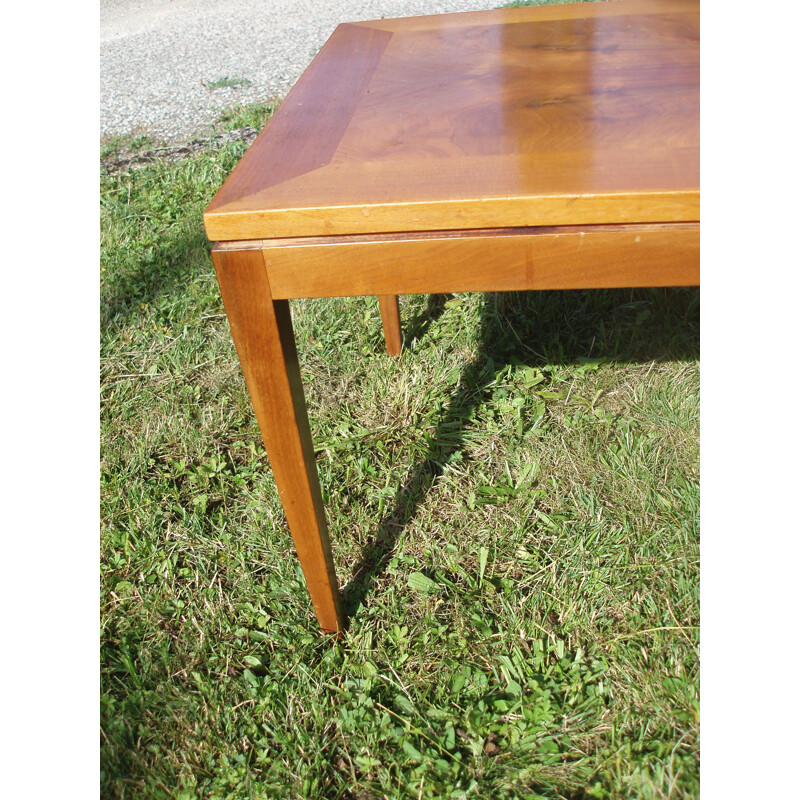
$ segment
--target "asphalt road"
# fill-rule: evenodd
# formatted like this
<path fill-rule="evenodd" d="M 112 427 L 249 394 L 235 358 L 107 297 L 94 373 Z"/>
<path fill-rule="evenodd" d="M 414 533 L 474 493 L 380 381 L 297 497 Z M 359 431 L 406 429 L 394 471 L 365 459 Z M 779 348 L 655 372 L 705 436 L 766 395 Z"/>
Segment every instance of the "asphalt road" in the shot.
<path fill-rule="evenodd" d="M 261 102 L 284 96 L 334 29 L 340 22 L 497 8 L 502 0 L 281 0 L 100 0 L 100 25 L 101 135 L 147 134 L 169 143 L 207 134 L 221 109 L 237 103 Z"/>

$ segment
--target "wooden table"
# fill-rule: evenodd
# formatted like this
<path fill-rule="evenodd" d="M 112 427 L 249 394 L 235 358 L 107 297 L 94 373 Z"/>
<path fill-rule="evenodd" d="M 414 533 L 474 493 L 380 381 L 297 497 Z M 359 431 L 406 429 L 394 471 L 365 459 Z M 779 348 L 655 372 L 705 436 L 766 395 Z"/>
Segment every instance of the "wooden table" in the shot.
<path fill-rule="evenodd" d="M 523 8 L 341 24 L 330 38 L 209 205 L 204 220 L 234 341 L 319 624 L 326 633 L 343 630 L 342 609 L 325 519 L 288 304 L 290 298 L 378 295 L 389 353 L 399 353 L 401 342 L 397 295 L 411 293 L 699 285 L 699 6 L 697 0 L 615 0 L 608 2 Z"/>

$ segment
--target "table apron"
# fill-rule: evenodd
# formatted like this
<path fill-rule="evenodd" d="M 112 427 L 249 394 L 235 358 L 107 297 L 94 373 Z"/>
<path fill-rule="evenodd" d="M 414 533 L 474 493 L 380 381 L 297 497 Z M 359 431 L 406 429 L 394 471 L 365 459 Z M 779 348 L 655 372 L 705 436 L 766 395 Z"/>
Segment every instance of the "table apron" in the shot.
<path fill-rule="evenodd" d="M 700 227 L 698 223 L 683 223 L 568 226 L 426 233 L 320 237 L 221 243 L 216 246 L 224 250 L 261 249 L 274 299 L 346 296 L 460 292 L 699 285 Z"/>

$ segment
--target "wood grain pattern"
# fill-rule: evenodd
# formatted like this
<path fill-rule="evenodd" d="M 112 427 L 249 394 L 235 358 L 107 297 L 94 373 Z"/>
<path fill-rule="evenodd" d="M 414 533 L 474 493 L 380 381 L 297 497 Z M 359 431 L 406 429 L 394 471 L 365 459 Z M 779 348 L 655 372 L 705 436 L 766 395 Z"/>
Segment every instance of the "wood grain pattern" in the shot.
<path fill-rule="evenodd" d="M 699 285 L 699 223 L 677 223 L 660 225 L 582 226 L 436 233 L 252 241 L 245 246 L 262 249 L 274 296 L 285 298 L 514 290 Z"/>
<path fill-rule="evenodd" d="M 209 205 L 204 218 L 209 239 L 219 241 L 212 253 L 234 340 L 320 626 L 327 632 L 342 631 L 342 612 L 322 505 L 287 299 L 377 294 L 389 353 L 401 352 L 398 293 L 699 285 L 699 5 L 697 0 L 616 0 L 612 2 L 508 9 L 340 25 Z"/>
<path fill-rule="evenodd" d="M 219 192 L 205 214 L 206 231 L 212 241 L 492 227 L 690 221 L 699 220 L 699 5 L 687 0 L 621 0 L 572 6 L 532 7 L 340 25 Z"/>
<path fill-rule="evenodd" d="M 383 327 L 388 355 L 395 356 L 399 356 L 402 348 L 402 335 L 400 322 L 399 305 L 397 295 L 382 295 L 378 297 L 380 307 Z"/>
<path fill-rule="evenodd" d="M 667 4 L 662 0 L 629 0 L 622 2 L 600 0 L 589 9 L 585 3 L 570 3 L 540 6 L 536 8 L 536 20 L 588 18 L 634 14 L 638 16 L 663 13 L 666 7 L 673 13 L 695 12 L 698 7 L 697 0 L 668 0 Z M 366 26 L 391 32 L 399 28 L 405 31 L 429 29 L 434 24 L 438 30 L 463 27 L 479 24 L 506 24 L 528 21 L 531 9 L 523 6 L 513 8 L 499 8 L 495 10 L 454 13 L 443 15 L 424 15 L 407 18 L 379 20 L 351 23 L 360 26 Z"/>
<path fill-rule="evenodd" d="M 262 254 L 259 250 L 226 250 L 214 248 L 212 256 L 234 341 L 293 539 L 320 627 L 325 632 L 335 633 L 343 631 L 343 615 L 324 513 L 288 304 L 286 300 L 273 301 Z"/>
<path fill-rule="evenodd" d="M 329 42 L 313 61 L 267 125 L 268 135 L 259 137 L 259 145 L 249 149 L 218 193 L 212 205 L 223 203 L 230 193 L 257 194 L 328 165 L 335 154 L 345 130 L 356 111 L 369 81 L 391 36 L 388 32 L 372 29 L 361 29 L 351 24 L 342 24 L 337 27 Z"/>

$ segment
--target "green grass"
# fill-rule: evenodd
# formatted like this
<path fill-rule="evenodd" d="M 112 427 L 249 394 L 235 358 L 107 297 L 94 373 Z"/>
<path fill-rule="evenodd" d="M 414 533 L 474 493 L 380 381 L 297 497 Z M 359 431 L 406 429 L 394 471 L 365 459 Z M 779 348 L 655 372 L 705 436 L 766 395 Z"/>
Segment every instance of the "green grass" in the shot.
<path fill-rule="evenodd" d="M 408 296 L 400 299 L 406 347 L 400 360 L 385 356 L 378 307 L 374 298 L 296 301 L 292 309 L 318 463 L 350 628 L 340 645 L 319 635 L 243 382 L 210 262 L 200 213 L 244 150 L 237 143 L 184 160 L 102 177 L 101 554 L 101 788 L 106 798 L 530 798 L 695 798 L 699 792 L 698 541 L 699 291 L 692 289 L 522 293 L 505 295 Z"/>
<path fill-rule="evenodd" d="M 252 127 L 261 128 L 277 107 L 277 103 L 271 103 L 241 104 L 222 110 L 218 119 L 218 125 L 224 132 L 245 127 Z"/>
<path fill-rule="evenodd" d="M 217 79 L 205 83 L 206 88 L 212 91 L 223 88 L 236 88 L 242 86 L 246 86 L 252 83 L 249 79 L 240 77 L 232 77 L 224 76 Z"/>
<path fill-rule="evenodd" d="M 153 138 L 147 135 L 140 135 L 133 134 L 129 135 L 113 135 L 105 137 L 101 142 L 100 149 L 100 159 L 110 159 L 116 157 L 123 151 L 129 151 L 134 152 L 151 150 L 157 143 Z"/>

